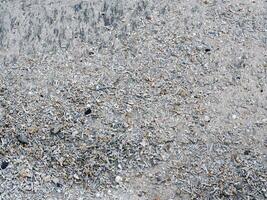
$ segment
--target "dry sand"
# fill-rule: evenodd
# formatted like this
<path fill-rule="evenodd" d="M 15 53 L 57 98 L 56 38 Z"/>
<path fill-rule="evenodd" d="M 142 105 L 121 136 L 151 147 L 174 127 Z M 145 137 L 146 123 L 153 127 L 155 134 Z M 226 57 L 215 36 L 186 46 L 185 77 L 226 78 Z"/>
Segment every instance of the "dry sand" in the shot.
<path fill-rule="evenodd" d="M 0 6 L 0 199 L 149 199 L 157 200 L 196 199 L 267 199 L 266 164 L 267 128 L 267 17 L 266 0 L 159 0 L 155 1 L 105 0 L 75 1 L 1 0 Z"/>

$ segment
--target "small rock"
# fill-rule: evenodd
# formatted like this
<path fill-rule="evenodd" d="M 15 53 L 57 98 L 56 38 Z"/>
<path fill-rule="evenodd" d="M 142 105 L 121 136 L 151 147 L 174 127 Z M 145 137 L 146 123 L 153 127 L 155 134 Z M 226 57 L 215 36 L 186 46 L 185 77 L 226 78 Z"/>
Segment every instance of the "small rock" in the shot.
<path fill-rule="evenodd" d="M 93 51 L 89 51 L 88 54 L 90 55 L 94 55 L 94 52 Z"/>
<path fill-rule="evenodd" d="M 244 153 L 244 155 L 249 155 L 250 154 L 250 150 L 245 150 Z"/>
<path fill-rule="evenodd" d="M 57 188 L 58 187 L 59 187 L 63 186 L 59 183 L 56 183 Z"/>
<path fill-rule="evenodd" d="M 19 134 L 17 137 L 18 141 L 22 144 L 28 144 L 29 142 L 27 137 L 23 134 Z"/>
<path fill-rule="evenodd" d="M 48 175 L 43 177 L 44 182 L 50 182 L 51 180 L 51 176 Z"/>
<path fill-rule="evenodd" d="M 63 156 L 62 158 L 61 156 L 58 160 L 60 166 L 63 166 L 64 160 Z"/>
<path fill-rule="evenodd" d="M 205 48 L 205 52 L 207 53 L 211 51 L 211 49 L 209 48 Z"/>
<path fill-rule="evenodd" d="M 1 165 L 1 169 L 6 169 L 9 164 L 9 162 L 5 161 L 3 161 Z"/>
<path fill-rule="evenodd" d="M 73 177 L 77 180 L 79 180 L 79 176 L 76 174 L 74 174 Z"/>
<path fill-rule="evenodd" d="M 58 125 L 54 126 L 52 129 L 51 127 L 50 133 L 52 134 L 56 134 L 60 133 L 60 132 L 62 128 L 62 126 Z"/>
<path fill-rule="evenodd" d="M 205 116 L 204 119 L 206 122 L 210 122 L 210 117 L 209 116 Z"/>
<path fill-rule="evenodd" d="M 91 108 L 87 108 L 87 109 L 84 114 L 87 115 L 91 114 L 92 112 Z"/>
<path fill-rule="evenodd" d="M 232 118 L 235 120 L 237 117 L 235 114 L 231 116 L 233 117 Z"/>
<path fill-rule="evenodd" d="M 20 177 L 24 178 L 31 177 L 32 177 L 32 174 L 29 169 L 22 169 L 19 173 Z"/>
<path fill-rule="evenodd" d="M 152 16 L 148 14 L 147 16 L 146 14 L 146 19 L 148 20 L 152 20 Z"/>
<path fill-rule="evenodd" d="M 57 187 L 61 187 L 62 186 L 60 182 L 59 178 L 54 177 L 52 180 L 52 181 Z"/>
<path fill-rule="evenodd" d="M 178 91 L 178 93 L 179 95 L 183 97 L 189 96 L 188 95 L 188 94 L 187 90 L 186 90 L 182 88 Z"/>
<path fill-rule="evenodd" d="M 72 132 L 72 136 L 73 138 L 76 137 L 76 134 L 77 136 L 79 132 L 76 130 Z"/>
<path fill-rule="evenodd" d="M 116 176 L 115 181 L 115 182 L 120 183 L 122 182 L 122 177 L 118 176 Z"/>
<path fill-rule="evenodd" d="M 96 197 L 98 198 L 102 197 L 101 193 L 97 192 L 99 193 L 96 193 Z"/>

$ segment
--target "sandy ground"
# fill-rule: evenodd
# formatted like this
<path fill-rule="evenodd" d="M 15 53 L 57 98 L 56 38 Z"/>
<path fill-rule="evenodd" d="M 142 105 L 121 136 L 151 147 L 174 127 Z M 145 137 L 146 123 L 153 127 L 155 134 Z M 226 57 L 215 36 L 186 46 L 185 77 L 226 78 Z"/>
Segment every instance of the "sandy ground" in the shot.
<path fill-rule="evenodd" d="M 263 0 L 172 0 L 142 1 L 138 0 L 84 1 L 21 0 L 5 1 L 1 0 L 0 6 L 0 199 L 149 199 L 157 200 L 186 199 L 267 199 L 266 157 L 267 135 L 267 19 L 267 3 Z"/>

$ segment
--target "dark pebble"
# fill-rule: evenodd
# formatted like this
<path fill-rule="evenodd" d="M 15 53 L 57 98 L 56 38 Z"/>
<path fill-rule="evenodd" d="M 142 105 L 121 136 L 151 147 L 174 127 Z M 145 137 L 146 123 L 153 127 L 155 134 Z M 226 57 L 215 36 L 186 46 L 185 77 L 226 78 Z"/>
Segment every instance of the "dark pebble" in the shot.
<path fill-rule="evenodd" d="M 59 187 L 63 186 L 59 183 L 56 183 L 57 188 L 58 187 Z"/>
<path fill-rule="evenodd" d="M 151 20 L 153 18 L 149 15 L 147 15 L 146 18 L 147 20 Z"/>
<path fill-rule="evenodd" d="M 205 51 L 207 53 L 211 51 L 211 49 L 210 48 L 206 48 Z"/>
<path fill-rule="evenodd" d="M 1 169 L 6 169 L 9 164 L 9 162 L 5 161 L 3 161 L 1 165 Z"/>
<path fill-rule="evenodd" d="M 18 140 L 21 144 L 28 144 L 29 143 L 28 139 L 25 135 L 21 134 L 20 135 L 19 134 L 17 138 Z"/>
<path fill-rule="evenodd" d="M 249 155 L 250 154 L 250 150 L 245 150 L 244 153 L 244 155 Z"/>
<path fill-rule="evenodd" d="M 89 107 L 85 112 L 85 115 L 88 115 L 92 113 L 92 111 Z"/>
<path fill-rule="evenodd" d="M 50 133 L 53 134 L 59 134 L 61 132 L 61 128 L 63 128 L 59 125 L 57 126 L 56 126 L 50 129 Z"/>

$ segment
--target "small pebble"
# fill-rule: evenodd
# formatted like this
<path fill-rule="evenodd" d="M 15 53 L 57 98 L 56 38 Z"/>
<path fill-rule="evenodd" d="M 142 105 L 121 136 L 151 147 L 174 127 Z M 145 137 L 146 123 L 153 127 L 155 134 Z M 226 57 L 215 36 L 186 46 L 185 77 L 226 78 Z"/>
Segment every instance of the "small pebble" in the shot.
<path fill-rule="evenodd" d="M 250 154 L 250 150 L 245 150 L 244 153 L 244 155 L 249 155 Z"/>
<path fill-rule="evenodd" d="M 83 114 L 88 115 L 92 113 L 92 111 L 89 107 L 85 112 L 85 113 Z"/>
<path fill-rule="evenodd" d="M 73 177 L 77 180 L 79 180 L 79 176 L 76 174 L 74 174 Z"/>
<path fill-rule="evenodd" d="M 238 117 L 234 114 L 233 116 L 232 114 L 232 118 L 235 119 Z"/>
<path fill-rule="evenodd" d="M 52 134 L 56 134 L 60 133 L 62 127 L 59 125 L 54 126 L 56 127 L 51 128 L 50 133 Z"/>
<path fill-rule="evenodd" d="M 9 162 L 5 161 L 3 161 L 1 165 L 1 169 L 6 169 L 9 164 Z"/>
<path fill-rule="evenodd" d="M 206 48 L 205 51 L 207 53 L 211 51 L 211 49 L 210 48 Z"/>
<path fill-rule="evenodd" d="M 206 122 L 210 122 L 210 117 L 209 116 L 205 116 L 204 119 Z"/>
<path fill-rule="evenodd" d="M 150 15 L 146 15 L 146 19 L 148 20 L 152 20 L 152 16 Z"/>
<path fill-rule="evenodd" d="M 122 177 L 118 176 L 116 176 L 115 181 L 118 183 L 122 182 Z"/>
<path fill-rule="evenodd" d="M 28 144 L 29 143 L 28 138 L 23 134 L 21 134 L 17 136 L 18 141 L 22 144 Z"/>
<path fill-rule="evenodd" d="M 63 186 L 59 183 L 56 183 L 57 188 L 58 187 L 59 187 Z"/>
<path fill-rule="evenodd" d="M 87 53 L 90 55 L 94 55 L 94 52 L 90 51 Z"/>
<path fill-rule="evenodd" d="M 101 197 L 101 195 L 98 191 L 98 193 L 96 193 L 96 197 L 99 198 Z"/>
<path fill-rule="evenodd" d="M 76 130 L 72 132 L 72 137 L 75 137 L 80 133 Z"/>
<path fill-rule="evenodd" d="M 57 184 L 58 182 L 59 184 L 59 179 L 55 177 L 55 178 L 52 179 L 53 183 Z"/>

